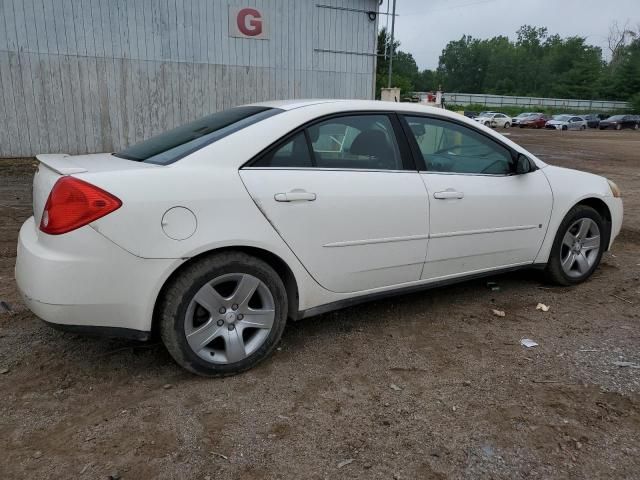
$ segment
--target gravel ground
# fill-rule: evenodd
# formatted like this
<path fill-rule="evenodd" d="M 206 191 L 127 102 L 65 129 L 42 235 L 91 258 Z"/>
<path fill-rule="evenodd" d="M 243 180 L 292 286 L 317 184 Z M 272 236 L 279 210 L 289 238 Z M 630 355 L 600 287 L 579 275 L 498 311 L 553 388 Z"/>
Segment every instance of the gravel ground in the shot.
<path fill-rule="evenodd" d="M 196 378 L 177 367 L 160 344 L 88 338 L 52 331 L 26 310 L 18 297 L 13 276 L 18 228 L 30 214 L 30 185 L 35 163 L 30 159 L 0 161 L 0 299 L 10 304 L 12 311 L 0 313 L 0 478 L 106 478 L 256 479 L 260 478 L 467 479 L 623 479 L 640 478 L 640 368 L 640 277 L 640 132 L 559 132 L 510 130 L 511 137 L 548 162 L 607 175 L 622 187 L 626 211 L 622 234 L 591 280 L 572 289 L 546 286 L 536 272 L 521 272 L 381 301 L 289 324 L 276 355 L 255 369 L 239 376 L 217 380 Z M 524 336 L 538 341 L 539 347 L 526 349 L 518 343 Z M 546 313 L 535 309 L 539 301 L 552 307 Z M 498 292 L 487 287 L 487 281 L 498 282 Z M 507 312 L 504 318 L 493 315 L 493 308 Z"/>

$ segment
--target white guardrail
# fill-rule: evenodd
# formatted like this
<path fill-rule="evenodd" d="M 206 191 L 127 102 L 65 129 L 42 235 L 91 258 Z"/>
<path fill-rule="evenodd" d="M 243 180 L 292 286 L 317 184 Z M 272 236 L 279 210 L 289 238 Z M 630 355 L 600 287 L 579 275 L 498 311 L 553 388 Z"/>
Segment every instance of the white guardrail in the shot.
<path fill-rule="evenodd" d="M 533 107 L 538 106 L 553 107 L 561 109 L 573 109 L 587 111 L 600 111 L 629 110 L 632 108 L 630 103 L 620 101 L 586 100 L 549 98 L 479 94 L 455 93 L 446 92 L 443 94 L 446 104 L 464 105 L 475 104 L 493 107 L 508 106 L 512 106 Z"/>

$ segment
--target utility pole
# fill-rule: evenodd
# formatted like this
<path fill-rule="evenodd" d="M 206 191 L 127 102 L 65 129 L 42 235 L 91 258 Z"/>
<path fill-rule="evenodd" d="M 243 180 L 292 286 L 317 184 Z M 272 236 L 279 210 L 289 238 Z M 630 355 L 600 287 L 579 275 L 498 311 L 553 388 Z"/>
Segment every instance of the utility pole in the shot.
<path fill-rule="evenodd" d="M 393 0 L 392 15 L 391 35 L 390 42 L 389 64 L 388 73 L 388 88 L 391 88 L 392 77 L 392 73 L 394 50 L 394 30 L 395 26 L 396 4 L 396 0 Z"/>

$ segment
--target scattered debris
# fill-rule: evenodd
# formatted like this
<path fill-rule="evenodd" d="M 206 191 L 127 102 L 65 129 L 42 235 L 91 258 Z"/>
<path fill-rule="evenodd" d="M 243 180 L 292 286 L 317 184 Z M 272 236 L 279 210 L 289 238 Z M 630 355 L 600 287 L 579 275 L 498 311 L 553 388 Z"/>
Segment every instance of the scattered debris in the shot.
<path fill-rule="evenodd" d="M 36 451 L 35 453 L 34 451 L 33 458 L 37 459 L 41 458 L 43 454 L 42 453 L 41 451 Z"/>
<path fill-rule="evenodd" d="M 228 460 L 228 457 L 220 453 L 211 451 L 213 452 L 210 453 L 214 456 L 220 457 L 221 458 L 225 460 Z"/>
<path fill-rule="evenodd" d="M 578 352 L 597 352 L 600 350 L 592 349 L 582 349 L 578 350 Z"/>
<path fill-rule="evenodd" d="M 630 367 L 628 368 L 640 369 L 640 365 L 633 362 L 623 361 L 617 361 L 612 363 L 617 366 L 623 368 Z"/>
<path fill-rule="evenodd" d="M 633 302 L 629 300 L 614 294 L 610 295 L 615 298 L 625 302 L 629 304 L 633 305 Z"/>
<path fill-rule="evenodd" d="M 493 291 L 500 291 L 500 287 L 496 282 L 492 282 L 492 281 L 486 283 L 487 288 L 491 289 Z"/>
<path fill-rule="evenodd" d="M 122 477 L 121 476 L 119 472 L 115 472 L 109 475 L 109 480 L 121 480 Z"/>
<path fill-rule="evenodd" d="M 170 389 L 174 386 L 171 384 L 165 384 L 163 387 L 163 389 L 168 390 L 166 389 Z"/>
<path fill-rule="evenodd" d="M 535 347 L 539 345 L 538 343 L 531 339 L 526 338 L 522 338 L 520 341 L 520 344 L 528 348 L 530 348 Z"/>
<path fill-rule="evenodd" d="M 482 453 L 487 457 L 493 457 L 495 453 L 494 449 L 493 447 L 489 445 L 486 445 L 482 447 Z"/>
<path fill-rule="evenodd" d="M 0 369 L 0 374 L 6 374 L 10 372 L 10 369 L 7 367 Z"/>
<path fill-rule="evenodd" d="M 4 301 L 0 301 L 0 313 L 14 313 L 10 304 Z"/>
<path fill-rule="evenodd" d="M 500 310 L 494 309 L 493 308 L 492 313 L 496 316 L 501 317 L 505 317 L 505 312 Z"/>
<path fill-rule="evenodd" d="M 391 389 L 395 391 L 401 391 L 402 389 L 402 388 L 393 383 L 391 383 L 390 386 Z"/>
<path fill-rule="evenodd" d="M 88 463 L 79 471 L 80 475 L 84 474 L 92 465 L 92 463 Z"/>
<path fill-rule="evenodd" d="M 463 386 L 471 386 L 471 381 L 465 380 L 467 381 L 463 381 Z"/>
<path fill-rule="evenodd" d="M 338 469 L 342 468 L 354 462 L 354 460 L 352 457 L 351 459 L 347 459 L 338 463 L 337 466 Z"/>
<path fill-rule="evenodd" d="M 548 312 L 550 308 L 550 307 L 542 303 L 538 303 L 536 307 L 536 310 L 540 310 L 544 312 Z"/>

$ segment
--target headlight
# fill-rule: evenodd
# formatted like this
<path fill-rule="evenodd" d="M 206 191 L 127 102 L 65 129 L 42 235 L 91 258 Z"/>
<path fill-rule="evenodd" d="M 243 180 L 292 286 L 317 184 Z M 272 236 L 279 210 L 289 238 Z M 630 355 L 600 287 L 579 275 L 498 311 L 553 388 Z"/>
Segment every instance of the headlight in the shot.
<path fill-rule="evenodd" d="M 617 185 L 612 181 L 607 179 L 607 181 L 611 190 L 613 197 L 618 198 L 622 197 L 621 196 L 621 191 Z"/>

